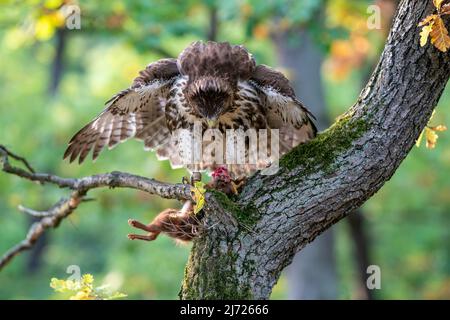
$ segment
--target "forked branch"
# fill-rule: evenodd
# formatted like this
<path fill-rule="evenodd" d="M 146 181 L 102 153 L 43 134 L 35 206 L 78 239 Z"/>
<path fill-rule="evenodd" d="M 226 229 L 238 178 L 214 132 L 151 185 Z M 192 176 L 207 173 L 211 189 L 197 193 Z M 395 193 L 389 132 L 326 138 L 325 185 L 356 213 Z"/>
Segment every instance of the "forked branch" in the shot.
<path fill-rule="evenodd" d="M 17 254 L 31 248 L 47 229 L 57 227 L 63 219 L 70 215 L 78 206 L 82 202 L 87 200 L 86 195 L 89 190 L 102 187 L 119 188 L 128 188 L 140 190 L 164 198 L 171 199 L 186 200 L 191 199 L 190 186 L 186 184 L 171 184 L 162 182 L 144 177 L 122 172 L 114 172 L 78 178 L 65 178 L 51 174 L 35 172 L 26 159 L 15 154 L 2 145 L 0 145 L 0 161 L 2 169 L 5 172 L 32 181 L 37 182 L 41 184 L 50 183 L 62 188 L 68 188 L 73 190 L 70 197 L 60 199 L 57 203 L 47 210 L 43 211 L 37 211 L 32 209 L 19 206 L 19 210 L 30 215 L 41 219 L 31 226 L 25 239 L 6 252 L 0 259 L 0 270 L 14 258 Z M 25 168 L 15 166 L 10 163 L 10 158 L 22 163 Z"/>

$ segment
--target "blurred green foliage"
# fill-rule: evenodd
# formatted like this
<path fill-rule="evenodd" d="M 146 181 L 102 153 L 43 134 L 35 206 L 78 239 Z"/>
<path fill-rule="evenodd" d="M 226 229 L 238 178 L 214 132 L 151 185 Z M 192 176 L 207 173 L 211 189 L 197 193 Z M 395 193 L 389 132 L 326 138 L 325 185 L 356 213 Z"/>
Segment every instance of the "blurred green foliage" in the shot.
<path fill-rule="evenodd" d="M 37 170 L 75 177 L 116 170 L 125 171 L 177 183 L 186 172 L 182 170 L 171 170 L 167 162 L 158 162 L 153 154 L 143 152 L 141 142 L 131 141 L 101 155 L 95 163 L 88 161 L 81 166 L 62 161 L 62 154 L 70 137 L 84 124 L 100 112 L 103 104 L 111 95 L 127 86 L 141 68 L 166 54 L 175 56 L 192 41 L 206 38 L 209 23 L 208 12 L 213 7 L 217 7 L 220 19 L 218 39 L 246 45 L 260 63 L 275 65 L 273 44 L 265 29 L 275 15 L 289 20 L 287 25 L 305 26 L 328 1 L 229 1 L 221 3 L 213 1 L 79 1 L 81 12 L 81 30 L 69 30 L 65 33 L 66 41 L 62 79 L 56 95 L 48 95 L 56 49 L 58 19 L 41 20 L 42 33 L 36 33 L 36 21 L 48 15 L 61 5 L 61 1 L 1 1 L 0 20 L 0 142 L 19 154 L 26 156 Z M 160 237 L 153 243 L 127 241 L 126 235 L 130 230 L 126 222 L 129 217 L 148 222 L 164 208 L 180 204 L 130 190 L 112 190 L 103 189 L 90 192 L 96 201 L 84 204 L 56 229 L 49 232 L 39 268 L 32 270 L 29 266 L 30 253 L 20 255 L 0 273 L 0 299 L 49 299 L 57 297 L 48 285 L 52 277 L 65 278 L 68 265 L 79 265 L 83 273 L 88 273 L 137 299 L 173 299 L 177 297 L 189 248 L 177 246 L 168 237 Z M 382 289 L 377 293 L 379 298 L 450 298 L 449 222 L 450 198 L 450 136 L 443 132 L 435 149 L 415 148 L 385 187 L 363 207 L 369 222 L 373 260 L 382 269 Z M 40 186 L 0 172 L 0 253 L 4 252 L 24 237 L 31 221 L 16 209 L 19 204 L 38 209 L 46 209 L 67 192 L 50 186 Z M 355 100 L 364 81 L 366 65 L 362 65 L 338 83 L 324 77 L 330 117 L 334 118 L 346 110 Z M 357 280 L 351 242 L 344 223 L 338 225 L 337 247 L 341 298 L 352 298 Z M 436 123 L 449 124 L 450 89 L 446 89 L 435 116 Z M 283 276 L 274 290 L 273 298 L 286 298 L 286 283 Z M 346 37 L 349 32 L 329 32 L 337 37 Z M 309 28 L 314 30 L 326 27 L 312 23 Z M 317 38 L 319 42 L 326 43 L 330 37 Z M 360 7 L 362 1 L 350 2 Z"/>

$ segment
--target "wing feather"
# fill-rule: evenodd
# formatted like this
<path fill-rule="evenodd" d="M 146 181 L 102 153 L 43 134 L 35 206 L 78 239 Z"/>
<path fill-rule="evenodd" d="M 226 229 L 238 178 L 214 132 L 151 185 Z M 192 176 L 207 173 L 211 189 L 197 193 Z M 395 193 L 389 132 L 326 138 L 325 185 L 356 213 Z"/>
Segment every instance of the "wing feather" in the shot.
<path fill-rule="evenodd" d="M 280 129 L 280 153 L 284 154 L 297 145 L 308 141 L 314 138 L 317 134 L 317 130 L 313 122 L 314 117 L 310 111 L 297 99 L 288 79 L 282 73 L 264 65 L 258 65 L 250 81 L 258 90 L 267 112 L 267 120 L 268 126 L 272 129 Z"/>
<path fill-rule="evenodd" d="M 79 163 L 83 162 L 93 148 L 92 154 L 94 161 L 106 145 L 109 149 L 113 148 L 119 143 L 133 137 L 144 140 L 146 147 L 154 148 L 164 141 L 166 136 L 170 135 L 165 123 L 164 110 L 161 101 L 166 99 L 171 85 L 180 75 L 175 59 L 163 59 L 149 65 L 142 71 L 129 88 L 118 93 L 106 102 L 106 107 L 103 112 L 78 132 L 70 141 L 67 149 L 64 154 L 64 158 L 69 158 L 70 163 L 79 157 Z"/>

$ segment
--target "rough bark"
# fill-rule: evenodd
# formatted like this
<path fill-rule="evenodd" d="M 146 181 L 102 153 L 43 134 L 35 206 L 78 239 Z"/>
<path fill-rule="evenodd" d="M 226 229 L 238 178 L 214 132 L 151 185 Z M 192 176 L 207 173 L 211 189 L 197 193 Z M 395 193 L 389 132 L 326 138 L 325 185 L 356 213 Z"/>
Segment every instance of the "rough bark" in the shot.
<path fill-rule="evenodd" d="M 234 202 L 217 192 L 208 193 L 204 220 L 205 228 L 203 234 L 194 242 L 179 297 L 186 299 L 268 298 L 283 268 L 291 262 L 294 254 L 324 231 L 360 206 L 377 191 L 394 173 L 413 146 L 415 141 L 427 122 L 442 93 L 450 75 L 450 58 L 448 53 L 441 53 L 431 46 L 420 48 L 417 24 L 424 16 L 432 11 L 431 1 L 411 0 L 402 1 L 380 61 L 368 84 L 353 107 L 329 129 L 307 144 L 298 147 L 280 160 L 280 172 L 272 176 L 254 175 Z"/>

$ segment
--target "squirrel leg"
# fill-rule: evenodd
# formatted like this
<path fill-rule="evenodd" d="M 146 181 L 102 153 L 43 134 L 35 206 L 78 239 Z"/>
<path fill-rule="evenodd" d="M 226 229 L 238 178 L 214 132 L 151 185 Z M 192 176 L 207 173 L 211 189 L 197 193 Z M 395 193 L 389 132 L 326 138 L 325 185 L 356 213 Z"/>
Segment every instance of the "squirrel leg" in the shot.
<path fill-rule="evenodd" d="M 156 239 L 159 234 L 160 233 L 150 233 L 146 235 L 130 234 L 128 234 L 128 238 L 131 240 L 140 239 L 138 240 L 152 241 Z"/>
<path fill-rule="evenodd" d="M 150 232 L 152 232 L 153 231 L 148 229 L 150 229 L 149 226 L 146 225 L 134 219 L 129 219 L 128 222 L 129 225 L 135 228 Z"/>
<path fill-rule="evenodd" d="M 130 234 L 128 234 L 128 238 L 131 240 L 139 239 L 140 240 L 151 241 L 156 239 L 161 231 L 154 225 L 152 224 L 146 225 L 138 221 L 133 219 L 128 219 L 128 224 L 133 227 L 139 229 L 150 232 L 146 235 Z"/>

